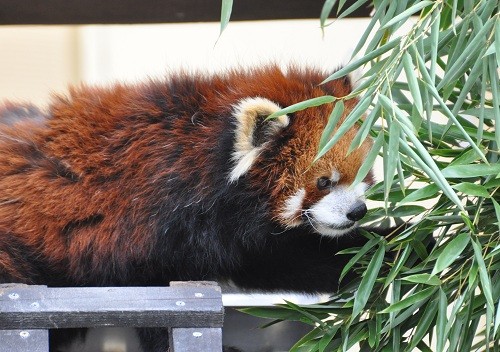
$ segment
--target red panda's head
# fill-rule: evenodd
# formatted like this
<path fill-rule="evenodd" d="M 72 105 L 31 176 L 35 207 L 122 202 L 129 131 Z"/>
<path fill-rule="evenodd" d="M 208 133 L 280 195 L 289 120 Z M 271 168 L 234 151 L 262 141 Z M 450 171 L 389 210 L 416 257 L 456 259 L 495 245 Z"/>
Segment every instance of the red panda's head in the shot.
<path fill-rule="evenodd" d="M 233 106 L 233 113 L 236 123 L 234 149 L 232 155 L 233 166 L 229 175 L 229 182 L 237 182 L 243 176 L 255 188 L 269 194 L 269 201 L 273 219 L 286 228 L 308 225 L 321 235 L 336 236 L 349 232 L 366 213 L 364 194 L 371 182 L 371 175 L 364 181 L 353 187 L 353 182 L 361 166 L 370 147 L 370 141 L 366 141 L 360 148 L 348 153 L 349 147 L 357 132 L 357 128 L 353 128 L 343 135 L 336 145 L 319 160 L 312 163 L 317 152 L 320 138 L 334 104 L 328 104 L 272 119 L 265 118 L 285 106 L 304 100 L 328 94 L 339 96 L 346 96 L 352 88 L 347 80 L 334 81 L 331 86 L 321 86 L 316 82 L 306 81 L 313 76 L 306 74 L 301 77 L 297 72 L 294 77 L 287 76 L 282 80 L 269 80 L 262 83 L 268 85 L 262 94 L 239 99 L 238 103 Z M 345 106 L 343 120 L 355 105 L 355 100 L 347 100 Z"/>

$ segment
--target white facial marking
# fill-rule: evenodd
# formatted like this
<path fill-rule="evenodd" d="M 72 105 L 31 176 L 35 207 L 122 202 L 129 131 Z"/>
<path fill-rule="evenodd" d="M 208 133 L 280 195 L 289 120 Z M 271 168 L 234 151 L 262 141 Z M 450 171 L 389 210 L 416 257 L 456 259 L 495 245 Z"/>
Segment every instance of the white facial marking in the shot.
<path fill-rule="evenodd" d="M 283 219 L 287 222 L 288 226 L 292 227 L 300 225 L 302 223 L 301 218 L 302 205 L 305 195 L 305 189 L 301 188 L 295 194 L 288 198 L 285 202 L 285 208 L 281 215 Z"/>
<path fill-rule="evenodd" d="M 258 119 L 271 114 L 281 109 L 278 105 L 267 99 L 260 97 L 242 99 L 238 104 L 234 106 L 234 115 L 237 121 L 237 125 L 235 133 L 235 137 L 234 150 L 232 156 L 232 160 L 235 165 L 229 176 L 229 182 L 233 182 L 243 175 L 249 170 L 264 146 L 256 146 L 253 139 L 253 133 Z M 271 135 L 277 132 L 289 124 L 289 119 L 287 115 L 283 115 L 266 122 L 268 125 L 267 134 Z"/>
<path fill-rule="evenodd" d="M 343 185 L 334 187 L 329 194 L 326 195 L 305 212 L 311 224 L 318 233 L 329 236 L 339 236 L 352 230 L 357 224 L 345 217 L 352 207 L 356 202 L 364 200 L 364 193 L 367 188 L 367 184 L 361 183 L 353 188 Z"/>

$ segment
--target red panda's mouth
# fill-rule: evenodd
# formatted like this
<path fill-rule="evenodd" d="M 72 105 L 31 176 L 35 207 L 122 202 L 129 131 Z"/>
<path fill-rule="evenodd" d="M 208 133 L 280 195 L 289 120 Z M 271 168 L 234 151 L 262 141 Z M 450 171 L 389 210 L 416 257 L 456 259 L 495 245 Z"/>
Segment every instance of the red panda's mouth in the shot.
<path fill-rule="evenodd" d="M 335 236 L 344 234 L 352 230 L 357 227 L 357 222 L 348 220 L 340 224 L 328 223 L 317 221 L 316 219 L 305 216 L 304 222 L 310 225 L 316 232 L 324 235 Z"/>

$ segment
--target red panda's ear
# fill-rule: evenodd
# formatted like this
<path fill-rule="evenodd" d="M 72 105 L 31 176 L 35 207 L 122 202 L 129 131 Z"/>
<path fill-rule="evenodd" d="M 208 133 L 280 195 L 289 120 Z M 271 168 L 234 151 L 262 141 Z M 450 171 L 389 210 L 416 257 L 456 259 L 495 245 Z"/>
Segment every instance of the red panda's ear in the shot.
<path fill-rule="evenodd" d="M 321 85 L 326 93 L 332 95 L 336 97 L 342 97 L 347 95 L 351 93 L 359 84 L 360 80 L 362 76 L 362 70 L 357 70 L 335 80 L 329 81 Z"/>
<path fill-rule="evenodd" d="M 283 115 L 273 119 L 266 119 L 269 115 L 281 109 L 277 104 L 265 98 L 259 97 L 241 99 L 234 107 L 234 116 L 236 120 L 234 147 L 232 158 L 234 165 L 229 178 L 231 182 L 235 181 L 249 170 L 265 143 L 272 139 L 275 135 L 289 124 L 289 116 Z"/>

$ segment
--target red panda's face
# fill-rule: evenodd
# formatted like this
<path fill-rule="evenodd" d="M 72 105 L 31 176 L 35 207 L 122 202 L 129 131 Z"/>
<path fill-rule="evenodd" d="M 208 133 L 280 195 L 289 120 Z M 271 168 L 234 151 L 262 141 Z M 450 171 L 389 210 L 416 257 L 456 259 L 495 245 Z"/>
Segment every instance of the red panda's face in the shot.
<path fill-rule="evenodd" d="M 273 218 L 285 228 L 308 225 L 321 235 L 337 236 L 351 231 L 367 211 L 364 199 L 364 194 L 371 181 L 362 182 L 354 186 L 353 181 L 364 160 L 370 146 L 368 141 L 355 151 L 348 153 L 348 149 L 357 131 L 355 128 L 347 132 L 333 148 L 318 161 L 313 164 L 322 132 L 332 108 L 326 105 L 297 112 L 292 116 L 281 116 L 273 120 L 265 120 L 266 116 L 280 109 L 278 105 L 270 100 L 259 97 L 242 99 L 233 109 L 236 120 L 235 143 L 232 157 L 233 167 L 229 177 L 229 182 L 235 182 L 243 175 L 248 175 L 254 187 L 264 189 L 270 194 L 270 205 Z M 347 102 L 345 110 L 351 109 L 354 102 Z"/>

